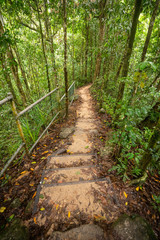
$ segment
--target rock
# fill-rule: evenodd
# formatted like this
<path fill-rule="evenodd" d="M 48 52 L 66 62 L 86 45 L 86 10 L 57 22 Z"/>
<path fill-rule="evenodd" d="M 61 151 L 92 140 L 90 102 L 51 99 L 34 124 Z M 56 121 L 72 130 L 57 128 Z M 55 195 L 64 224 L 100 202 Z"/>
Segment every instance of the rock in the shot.
<path fill-rule="evenodd" d="M 66 138 L 75 131 L 75 127 L 71 127 L 69 128 L 63 128 L 60 133 L 59 137 L 62 139 L 65 139 Z"/>
<path fill-rule="evenodd" d="M 16 219 L 11 225 L 11 226 L 8 227 L 1 232 L 0 233 L 0 239 L 3 240 L 29 240 L 29 233 L 26 227 L 22 225 L 21 221 L 20 219 Z"/>
<path fill-rule="evenodd" d="M 33 209 L 34 200 L 33 199 L 29 201 L 25 209 L 25 214 L 31 214 Z"/>
<path fill-rule="evenodd" d="M 104 233 L 102 229 L 98 226 L 93 224 L 89 225 L 83 225 L 79 227 L 71 229 L 71 230 L 64 232 L 52 232 L 54 233 L 50 236 L 49 240 L 83 240 L 104 240 Z"/>
<path fill-rule="evenodd" d="M 113 147 L 111 146 L 107 146 L 100 148 L 100 156 L 102 157 L 111 155 L 113 151 Z"/>
<path fill-rule="evenodd" d="M 104 108 L 101 108 L 99 111 L 99 113 L 101 113 L 105 114 L 106 112 Z"/>
<path fill-rule="evenodd" d="M 117 238 L 121 240 L 157 240 L 154 234 L 152 229 L 146 220 L 145 220 L 140 216 L 131 216 L 123 215 L 113 224 L 112 231 L 113 236 L 117 236 L 114 239 L 116 240 Z"/>
<path fill-rule="evenodd" d="M 67 152 L 66 149 L 60 149 L 56 151 L 55 154 L 58 155 L 63 154 Z"/>
<path fill-rule="evenodd" d="M 98 136 L 99 134 L 98 130 L 94 129 L 93 129 L 89 131 L 92 136 Z"/>
<path fill-rule="evenodd" d="M 11 207 L 14 208 L 19 208 L 21 204 L 20 199 L 19 198 L 15 198 L 11 204 Z"/>

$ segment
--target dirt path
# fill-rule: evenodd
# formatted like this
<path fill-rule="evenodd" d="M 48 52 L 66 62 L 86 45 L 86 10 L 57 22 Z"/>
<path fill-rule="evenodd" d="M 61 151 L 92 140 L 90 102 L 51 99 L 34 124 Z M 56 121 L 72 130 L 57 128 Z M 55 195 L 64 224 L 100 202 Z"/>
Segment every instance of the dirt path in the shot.
<path fill-rule="evenodd" d="M 96 119 L 92 105 L 92 100 L 89 91 L 90 86 L 85 86 L 78 91 L 82 101 L 77 111 L 77 120 L 75 126 L 75 131 L 68 139 L 72 144 L 67 147 L 67 154 L 57 155 L 53 155 L 49 160 L 43 173 L 40 185 L 38 186 L 34 210 L 34 215 L 38 225 L 49 229 L 48 236 L 55 230 L 65 230 L 72 227 L 75 227 L 84 223 L 92 223 L 96 220 L 104 220 L 111 222 L 116 215 L 117 203 L 115 205 L 115 197 L 113 192 L 113 188 L 109 177 L 101 177 L 100 171 L 100 167 L 97 163 L 96 158 L 92 151 L 92 144 L 90 136 L 93 134 L 97 134 L 99 121 Z M 110 211 L 110 205 L 112 205 L 112 214 Z M 106 209 L 106 204 L 108 205 Z"/>

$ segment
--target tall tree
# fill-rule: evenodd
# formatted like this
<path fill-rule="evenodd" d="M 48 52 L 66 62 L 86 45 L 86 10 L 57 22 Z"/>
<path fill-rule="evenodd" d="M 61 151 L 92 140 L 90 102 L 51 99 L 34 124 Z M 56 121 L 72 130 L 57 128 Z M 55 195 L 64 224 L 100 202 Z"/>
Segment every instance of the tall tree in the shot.
<path fill-rule="evenodd" d="M 143 62 L 145 58 L 145 56 L 147 52 L 148 47 L 150 40 L 150 39 L 152 32 L 154 24 L 158 9 L 160 2 L 160 0 L 157 0 L 155 3 L 155 5 L 150 21 L 148 30 L 145 42 L 143 49 L 142 55 L 141 58 L 141 62 Z"/>
<path fill-rule="evenodd" d="M 135 36 L 138 22 L 138 19 L 142 9 L 142 0 L 135 0 L 135 6 L 134 13 L 133 17 L 131 30 L 128 42 L 128 45 L 126 53 L 124 60 L 122 69 L 121 78 L 126 78 L 128 74 L 130 58 L 132 53 L 134 40 L 135 40 Z M 119 87 L 117 98 L 117 103 L 122 100 L 125 87 L 125 82 L 123 79 L 123 82 L 120 82 Z"/>
<path fill-rule="evenodd" d="M 108 0 L 100 0 L 99 5 L 99 13 L 100 11 L 99 16 L 99 39 L 98 46 L 99 44 L 98 48 L 99 46 L 98 52 L 96 58 L 95 70 L 94 75 L 94 81 L 95 81 L 97 77 L 98 77 L 100 73 L 102 57 L 101 56 L 102 50 L 102 46 L 104 38 L 105 28 L 105 20 L 104 20 L 106 12 L 106 6 L 108 2 L 106 1 Z"/>
<path fill-rule="evenodd" d="M 64 24 L 63 22 L 64 36 L 64 72 L 65 86 L 66 102 L 66 117 L 68 117 L 68 107 L 69 103 L 68 94 L 68 79 L 67 64 L 67 13 L 66 9 L 67 1 L 65 0 L 63 0 L 63 16 Z"/>
<path fill-rule="evenodd" d="M 34 0 L 34 1 L 36 5 L 36 10 L 38 14 L 38 18 L 40 31 L 41 41 L 42 49 L 44 58 L 46 71 L 46 74 L 48 86 L 49 93 L 51 90 L 51 85 L 50 81 L 49 74 L 48 62 L 46 54 L 45 45 L 43 32 L 41 20 L 39 7 L 38 0 Z"/>

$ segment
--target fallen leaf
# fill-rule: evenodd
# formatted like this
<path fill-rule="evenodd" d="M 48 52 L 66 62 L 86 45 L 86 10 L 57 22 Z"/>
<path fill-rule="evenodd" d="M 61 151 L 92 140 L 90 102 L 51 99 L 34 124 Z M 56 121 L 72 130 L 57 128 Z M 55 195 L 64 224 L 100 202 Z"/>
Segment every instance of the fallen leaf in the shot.
<path fill-rule="evenodd" d="M 126 207 L 128 204 L 128 202 L 125 202 Z"/>
<path fill-rule="evenodd" d="M 17 182 L 14 184 L 17 186 L 21 185 Z"/>
<path fill-rule="evenodd" d="M 48 153 L 48 151 L 46 151 L 42 153 L 42 155 Z"/>
<path fill-rule="evenodd" d="M 56 211 L 58 209 L 59 205 L 58 203 L 56 206 Z"/>
<path fill-rule="evenodd" d="M 138 186 L 136 189 L 136 191 L 139 191 L 140 187 Z"/>
<path fill-rule="evenodd" d="M 32 168 L 29 169 L 32 171 L 34 171 L 34 169 Z"/>
<path fill-rule="evenodd" d="M 44 180 L 47 180 L 49 178 L 45 177 Z"/>
<path fill-rule="evenodd" d="M 59 180 L 58 183 L 62 183 L 62 180 Z"/>
<path fill-rule="evenodd" d="M 6 207 L 1 207 L 0 209 L 0 213 L 3 213 L 6 209 Z"/>
<path fill-rule="evenodd" d="M 68 215 L 68 217 L 69 219 L 71 214 L 69 210 Z"/>
<path fill-rule="evenodd" d="M 34 217 L 34 223 L 37 224 L 36 219 L 36 217 Z"/>
<path fill-rule="evenodd" d="M 36 192 L 35 192 L 32 197 L 32 199 L 36 196 Z"/>
<path fill-rule="evenodd" d="M 32 164 L 36 164 L 35 160 L 33 163 L 32 161 Z"/>
<path fill-rule="evenodd" d="M 89 148 L 89 146 L 85 146 L 85 149 Z"/>
<path fill-rule="evenodd" d="M 105 220 L 107 219 L 103 216 L 99 215 L 94 215 L 94 217 L 97 221 L 101 220 Z"/>
<path fill-rule="evenodd" d="M 31 187 L 35 185 L 33 184 L 29 184 Z"/>
<path fill-rule="evenodd" d="M 36 155 L 31 155 L 34 157 L 36 157 Z"/>
<path fill-rule="evenodd" d="M 45 209 L 43 206 L 40 210 L 40 211 L 44 211 Z"/>
<path fill-rule="evenodd" d="M 125 191 L 124 190 L 124 195 L 127 199 L 128 195 L 128 193 L 127 195 Z"/>
<path fill-rule="evenodd" d="M 28 171 L 24 171 L 20 173 L 21 175 L 26 173 Z"/>

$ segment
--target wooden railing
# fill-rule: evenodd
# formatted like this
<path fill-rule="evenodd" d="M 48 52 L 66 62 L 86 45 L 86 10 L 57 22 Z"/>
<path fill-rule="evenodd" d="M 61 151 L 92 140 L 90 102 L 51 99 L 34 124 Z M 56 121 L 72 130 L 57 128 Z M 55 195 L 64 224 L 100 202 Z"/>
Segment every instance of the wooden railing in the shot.
<path fill-rule="evenodd" d="M 20 138 L 21 136 L 22 143 L 11 157 L 7 162 L 4 167 L 1 171 L 0 173 L 0 177 L 1 177 L 14 159 L 15 159 L 22 149 L 24 146 L 27 157 L 30 157 L 30 155 L 33 150 L 37 144 L 50 127 L 57 117 L 62 111 L 65 104 L 63 104 L 63 100 L 64 100 L 66 95 L 64 94 L 61 98 L 59 92 L 59 87 L 57 86 L 56 88 L 38 100 L 20 112 L 18 114 L 16 106 L 14 99 L 11 93 L 9 93 L 7 97 L 4 99 L 0 101 L 0 106 L 1 106 L 6 103 L 9 102 L 11 103 L 12 111 L 13 115 L 14 115 L 17 126 L 19 132 Z M 57 91 L 57 98 L 58 108 L 56 113 L 48 125 L 31 147 L 32 148 L 28 149 L 27 145 L 23 131 L 20 120 L 20 117 L 30 110 L 35 106 L 45 99 L 49 96 L 50 96 Z M 74 99 L 75 83 L 74 81 L 68 89 L 70 103 L 71 105 Z"/>

